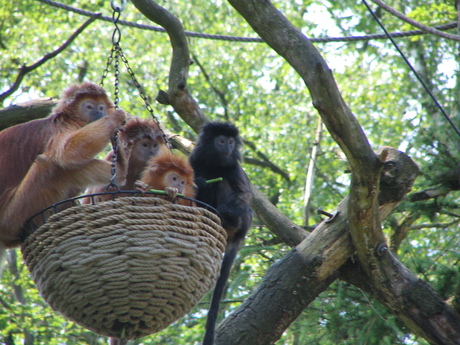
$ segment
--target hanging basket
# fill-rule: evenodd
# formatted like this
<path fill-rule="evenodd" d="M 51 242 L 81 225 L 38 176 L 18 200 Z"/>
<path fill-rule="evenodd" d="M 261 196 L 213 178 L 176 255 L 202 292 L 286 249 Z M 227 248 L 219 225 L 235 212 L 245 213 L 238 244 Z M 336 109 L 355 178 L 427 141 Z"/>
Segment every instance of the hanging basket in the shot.
<path fill-rule="evenodd" d="M 187 314 L 214 285 L 219 274 L 222 257 L 226 243 L 226 234 L 218 216 L 204 208 L 178 205 L 157 197 L 129 196 L 92 205 L 76 205 L 51 216 L 47 221 L 25 240 L 22 249 L 24 259 L 41 294 L 51 307 L 82 326 L 101 335 L 119 338 L 132 339 L 143 337 L 161 330 Z"/>

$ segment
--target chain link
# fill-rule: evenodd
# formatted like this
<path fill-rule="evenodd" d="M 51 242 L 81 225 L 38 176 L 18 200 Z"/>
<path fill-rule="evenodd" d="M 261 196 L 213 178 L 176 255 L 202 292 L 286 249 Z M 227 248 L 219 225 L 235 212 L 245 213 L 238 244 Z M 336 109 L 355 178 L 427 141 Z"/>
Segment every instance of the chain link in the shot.
<path fill-rule="evenodd" d="M 116 164 L 118 157 L 118 132 L 113 136 L 112 141 L 112 152 L 113 152 L 111 164 L 111 177 L 109 185 L 108 185 L 106 190 L 108 191 L 110 187 L 115 187 L 119 192 L 120 190 L 119 186 L 115 183 L 115 179 L 117 174 L 116 171 Z"/>
<path fill-rule="evenodd" d="M 111 4 L 113 11 L 112 20 L 115 27 L 112 36 L 112 47 L 109 55 L 107 59 L 106 66 L 103 72 L 100 83 L 102 88 L 105 79 L 109 73 L 110 66 L 114 63 L 114 91 L 113 100 L 115 108 L 119 109 L 119 92 L 119 72 L 120 58 L 125 66 L 144 103 L 146 108 L 149 112 L 162 134 L 164 141 L 168 148 L 172 147 L 157 118 L 155 117 L 154 112 L 142 87 L 135 76 L 134 72 L 130 66 L 128 61 L 122 50 L 120 45 L 121 37 L 121 31 L 118 25 L 118 22 L 127 0 L 122 1 L 121 7 L 115 6 L 114 1 L 112 0 Z M 119 186 L 115 183 L 116 171 L 116 164 L 118 156 L 118 131 L 112 139 L 112 153 L 111 172 L 112 176 L 108 188 L 115 187 L 120 191 Z"/>
<path fill-rule="evenodd" d="M 158 120 L 154 114 L 154 112 L 146 95 L 144 92 L 142 87 L 138 81 L 135 75 L 133 70 L 131 68 L 127 59 L 122 50 L 121 46 L 118 45 L 120 58 L 123 62 L 127 70 L 130 75 L 134 85 L 135 85 L 139 92 L 140 96 L 144 101 L 145 106 L 147 110 L 148 110 L 154 121 L 156 123 L 162 134 L 162 136 L 166 144 L 169 148 L 171 148 L 171 144 L 169 142 L 166 135 L 162 129 L 160 124 Z"/>

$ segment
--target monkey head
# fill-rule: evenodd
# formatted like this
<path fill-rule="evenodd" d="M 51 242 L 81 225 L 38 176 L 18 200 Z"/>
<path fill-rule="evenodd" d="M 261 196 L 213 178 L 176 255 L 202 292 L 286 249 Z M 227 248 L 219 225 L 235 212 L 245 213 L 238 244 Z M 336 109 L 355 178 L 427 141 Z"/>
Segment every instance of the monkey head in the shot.
<path fill-rule="evenodd" d="M 211 165 L 224 167 L 227 166 L 232 166 L 242 160 L 239 149 L 242 144 L 238 128 L 234 125 L 230 123 L 220 122 L 210 122 L 203 127 L 197 142 L 197 151 L 207 164 Z"/>
<path fill-rule="evenodd" d="M 187 195 L 190 191 L 194 189 L 194 172 L 192 168 L 185 157 L 180 156 L 173 154 L 168 148 L 163 148 L 158 155 L 152 158 L 144 172 L 141 180 L 155 189 L 163 190 L 168 187 L 172 187 L 177 189 L 179 193 Z"/>
<path fill-rule="evenodd" d="M 76 120 L 88 123 L 95 121 L 107 115 L 109 111 L 113 111 L 114 107 L 113 103 L 108 98 L 105 90 L 101 87 L 88 81 L 80 85 L 74 85 L 65 90 L 62 95 L 61 100 L 54 109 L 53 112 L 55 117 L 64 116 L 69 116 Z"/>
<path fill-rule="evenodd" d="M 153 156 L 157 155 L 161 147 L 166 144 L 159 127 L 153 120 L 145 120 L 138 118 L 130 118 L 124 128 L 124 131 L 120 133 L 120 140 L 122 144 L 126 146 L 130 142 L 134 143 L 131 151 L 130 160 L 130 165 L 134 164 L 137 165 L 145 165 Z"/>

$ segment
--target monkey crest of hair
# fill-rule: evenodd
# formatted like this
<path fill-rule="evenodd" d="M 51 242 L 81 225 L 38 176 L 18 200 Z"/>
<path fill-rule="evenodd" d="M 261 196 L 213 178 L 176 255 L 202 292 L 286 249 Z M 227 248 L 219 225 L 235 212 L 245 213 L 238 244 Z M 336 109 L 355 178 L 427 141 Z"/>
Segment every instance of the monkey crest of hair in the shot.
<path fill-rule="evenodd" d="M 161 137 L 161 131 L 158 125 L 154 121 L 150 120 L 144 120 L 136 117 L 131 119 L 126 123 L 124 131 L 120 133 L 120 138 L 125 138 L 125 136 L 127 140 L 135 140 L 145 138 L 158 139 L 156 138 Z"/>
<path fill-rule="evenodd" d="M 198 138 L 197 142 L 197 146 L 202 147 L 213 147 L 215 138 L 221 135 L 228 137 L 233 137 L 235 140 L 235 149 L 232 155 L 230 160 L 226 160 L 220 164 L 218 162 L 210 160 L 206 160 L 201 162 L 203 164 L 209 163 L 211 165 L 232 165 L 236 163 L 236 161 L 240 162 L 242 159 L 239 149 L 242 145 L 242 141 L 239 135 L 239 130 L 234 124 L 226 122 L 211 122 L 204 125 L 201 130 L 201 133 Z"/>
<path fill-rule="evenodd" d="M 114 108 L 113 102 L 109 101 L 105 89 L 100 86 L 90 82 L 85 82 L 80 85 L 73 85 L 66 89 L 62 94 L 61 99 L 52 112 L 56 115 L 63 114 L 70 103 L 77 102 L 84 98 L 91 98 L 96 99 L 100 97 L 104 97 L 108 100 L 109 108 Z"/>
<path fill-rule="evenodd" d="M 174 170 L 184 176 L 190 176 L 193 182 L 194 172 L 190 164 L 189 165 L 186 158 L 175 154 L 170 150 L 164 147 L 159 154 L 151 159 L 148 166 L 157 166 L 156 171 L 157 175 L 161 175 L 169 171 Z"/>

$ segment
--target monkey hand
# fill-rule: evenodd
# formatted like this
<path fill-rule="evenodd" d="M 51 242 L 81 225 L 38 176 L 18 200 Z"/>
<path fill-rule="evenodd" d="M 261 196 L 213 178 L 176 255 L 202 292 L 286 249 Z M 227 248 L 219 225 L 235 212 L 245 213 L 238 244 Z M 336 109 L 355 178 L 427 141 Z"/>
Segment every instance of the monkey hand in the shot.
<path fill-rule="evenodd" d="M 138 190 L 143 193 L 147 192 L 149 188 L 149 185 L 140 180 L 138 180 L 135 182 L 135 186 L 136 190 Z"/>
<path fill-rule="evenodd" d="M 202 177 L 196 177 L 194 183 L 195 181 L 195 183 L 197 190 L 202 190 L 206 189 L 207 186 L 206 179 L 205 179 Z"/>
<path fill-rule="evenodd" d="M 116 134 L 115 133 L 121 130 L 123 130 L 123 126 L 126 124 L 126 120 L 127 116 L 125 111 L 121 109 L 116 109 L 109 111 L 107 115 L 108 118 L 112 123 L 113 128 L 111 133 L 111 137 L 112 137 Z"/>
<path fill-rule="evenodd" d="M 166 187 L 165 190 L 167 197 L 168 200 L 173 201 L 176 199 L 178 193 L 178 189 L 174 187 Z"/>
<path fill-rule="evenodd" d="M 125 111 L 121 109 L 112 109 L 110 112 L 109 110 L 107 116 L 111 118 L 115 123 L 117 123 L 122 126 L 126 123 L 127 117 L 127 115 Z"/>

